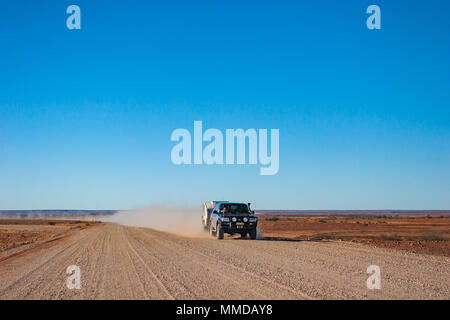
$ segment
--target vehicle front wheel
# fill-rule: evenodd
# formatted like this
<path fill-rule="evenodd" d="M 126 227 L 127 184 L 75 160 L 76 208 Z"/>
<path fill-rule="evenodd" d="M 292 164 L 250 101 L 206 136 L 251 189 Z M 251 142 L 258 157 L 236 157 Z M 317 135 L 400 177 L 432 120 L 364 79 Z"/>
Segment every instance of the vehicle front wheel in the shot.
<path fill-rule="evenodd" d="M 217 240 L 218 239 L 220 240 L 224 238 L 224 231 L 223 227 L 219 224 L 216 229 Z"/>
<path fill-rule="evenodd" d="M 257 231 L 256 229 L 252 229 L 252 231 L 251 229 L 249 233 L 250 235 L 250 239 L 255 240 L 257 236 Z"/>

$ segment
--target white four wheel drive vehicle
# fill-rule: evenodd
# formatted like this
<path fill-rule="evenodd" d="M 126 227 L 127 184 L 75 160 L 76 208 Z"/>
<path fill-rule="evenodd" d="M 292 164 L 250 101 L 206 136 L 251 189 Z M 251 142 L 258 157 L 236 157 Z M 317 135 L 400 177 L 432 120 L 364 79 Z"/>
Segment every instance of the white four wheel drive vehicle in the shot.
<path fill-rule="evenodd" d="M 247 204 L 243 203 L 236 203 L 225 201 L 211 201 L 203 203 L 202 224 L 203 222 L 204 229 L 209 231 L 211 235 L 215 236 L 219 239 L 223 239 L 225 233 L 232 234 L 240 234 L 245 239 L 249 234 L 250 239 L 256 239 L 257 233 L 257 217 L 255 217 L 254 213 L 250 208 L 250 203 Z"/>

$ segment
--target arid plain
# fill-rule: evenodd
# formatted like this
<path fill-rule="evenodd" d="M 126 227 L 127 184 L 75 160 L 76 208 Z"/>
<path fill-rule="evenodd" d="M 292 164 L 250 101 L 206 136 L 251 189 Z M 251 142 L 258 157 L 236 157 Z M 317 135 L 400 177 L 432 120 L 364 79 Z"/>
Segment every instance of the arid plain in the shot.
<path fill-rule="evenodd" d="M 448 244 L 448 217 L 416 218 L 399 221 L 392 219 L 384 224 L 372 219 L 368 223 L 358 218 L 345 218 L 321 217 L 281 217 L 265 216 L 260 218 L 262 235 L 259 240 L 243 240 L 238 237 L 228 237 L 222 241 L 206 237 L 188 237 L 147 228 L 124 226 L 115 223 L 69 220 L 48 220 L 8 219 L 0 221 L 0 299 L 450 299 L 450 257 L 442 251 Z M 369 290 L 366 285 L 368 275 L 365 271 L 369 265 L 381 266 L 381 290 Z M 81 289 L 68 289 L 66 268 L 71 265 L 78 265 L 81 271 Z M 385 244 L 403 242 L 438 243 L 439 250 L 408 248 Z M 434 232 L 420 228 L 420 232 L 407 232 L 403 224 L 414 225 L 425 222 Z M 385 226 L 389 223 L 399 224 L 398 229 Z M 348 225 L 358 226 L 352 229 Z M 367 232 L 358 232 L 356 228 Z"/>

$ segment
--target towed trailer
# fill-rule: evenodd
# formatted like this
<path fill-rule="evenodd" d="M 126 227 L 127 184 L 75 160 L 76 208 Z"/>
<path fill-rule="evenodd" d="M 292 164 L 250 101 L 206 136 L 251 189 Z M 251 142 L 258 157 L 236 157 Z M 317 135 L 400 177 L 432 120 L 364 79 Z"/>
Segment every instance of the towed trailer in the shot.
<path fill-rule="evenodd" d="M 219 201 L 215 200 L 217 201 L 211 201 L 205 202 L 203 203 L 202 214 L 202 223 L 205 230 L 209 231 L 210 227 L 210 219 L 213 209 L 217 203 L 224 203 L 229 201 Z"/>

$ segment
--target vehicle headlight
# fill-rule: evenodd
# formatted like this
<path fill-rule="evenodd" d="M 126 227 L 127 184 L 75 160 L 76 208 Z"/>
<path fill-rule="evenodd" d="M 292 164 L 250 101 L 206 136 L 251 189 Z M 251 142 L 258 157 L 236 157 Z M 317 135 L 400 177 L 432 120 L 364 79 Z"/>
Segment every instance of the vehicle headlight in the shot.
<path fill-rule="evenodd" d="M 232 219 L 233 222 L 236 222 L 237 220 L 234 216 Z"/>
<path fill-rule="evenodd" d="M 229 222 L 230 221 L 228 217 L 223 217 L 220 219 L 224 222 Z"/>
<path fill-rule="evenodd" d="M 248 220 L 251 222 L 256 222 L 257 220 L 257 218 L 256 217 L 252 217 Z"/>
<path fill-rule="evenodd" d="M 246 218 L 245 216 L 243 219 L 244 222 L 247 222 L 248 220 L 247 216 Z"/>

